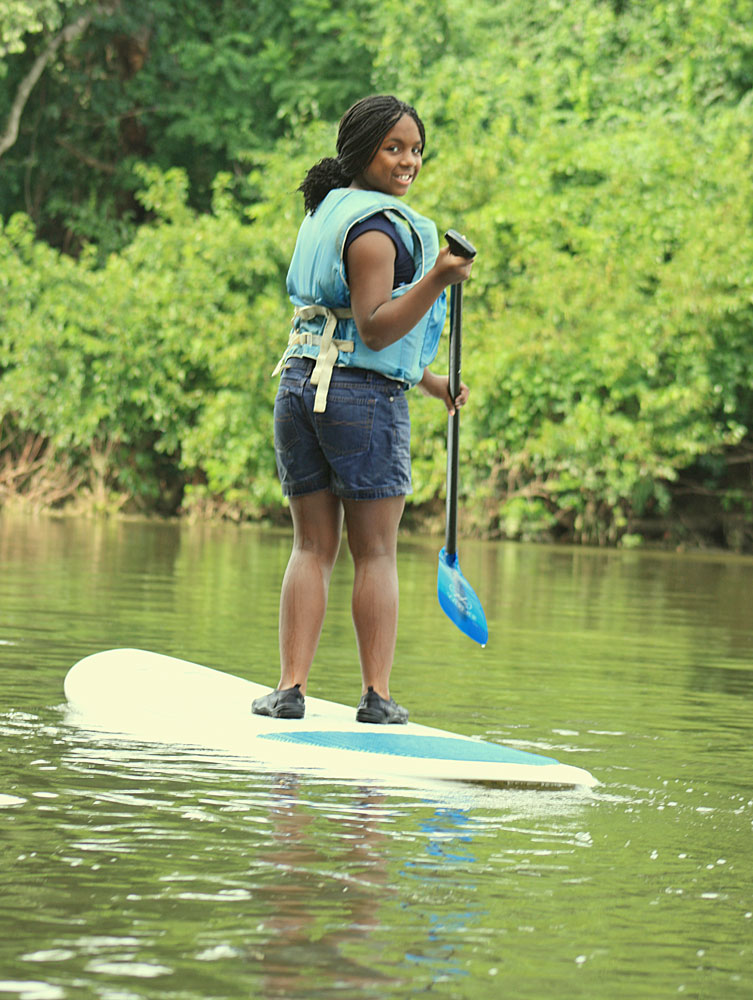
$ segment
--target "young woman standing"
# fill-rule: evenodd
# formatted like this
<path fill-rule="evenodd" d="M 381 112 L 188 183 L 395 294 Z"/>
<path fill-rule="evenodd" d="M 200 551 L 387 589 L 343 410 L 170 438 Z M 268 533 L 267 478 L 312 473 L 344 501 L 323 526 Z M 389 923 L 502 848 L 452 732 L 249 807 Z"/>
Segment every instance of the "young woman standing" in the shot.
<path fill-rule="evenodd" d="M 275 447 L 282 490 L 289 500 L 294 532 L 292 552 L 283 581 L 280 605 L 280 680 L 276 689 L 253 703 L 254 713 L 296 719 L 304 716 L 306 683 L 324 621 L 330 577 L 339 551 L 343 519 L 354 567 L 352 611 L 362 674 L 362 696 L 355 716 L 361 722 L 405 723 L 409 713 L 390 696 L 389 681 L 394 656 L 398 619 L 397 536 L 406 496 L 410 491 L 410 423 L 405 392 L 415 385 L 443 402 L 450 413 L 467 401 L 468 389 L 464 384 L 456 400 L 449 399 L 447 377 L 430 372 L 446 313 L 445 287 L 468 278 L 473 262 L 439 248 L 435 225 L 401 203 L 420 173 L 425 139 L 424 127 L 415 109 L 391 96 L 377 95 L 360 100 L 345 113 L 338 128 L 337 157 L 321 160 L 309 170 L 301 186 L 306 208 L 286 282 L 295 311 L 288 347 L 277 369 L 283 372 L 275 403 Z"/>

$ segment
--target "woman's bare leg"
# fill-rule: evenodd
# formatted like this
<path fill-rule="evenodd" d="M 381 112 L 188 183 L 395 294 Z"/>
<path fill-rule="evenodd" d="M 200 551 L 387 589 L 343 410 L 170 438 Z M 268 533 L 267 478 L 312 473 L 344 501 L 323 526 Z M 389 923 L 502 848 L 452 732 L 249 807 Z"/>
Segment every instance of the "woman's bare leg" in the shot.
<path fill-rule="evenodd" d="M 389 678 L 393 663 L 397 632 L 399 597 L 397 566 L 397 534 L 406 499 L 401 496 L 374 500 L 343 500 L 349 547 L 354 561 L 355 573 L 352 600 L 352 613 L 357 639 L 364 691 L 370 686 L 384 698 L 389 699 Z"/>
<path fill-rule="evenodd" d="M 329 583 L 340 545 L 343 512 L 341 501 L 327 490 L 290 499 L 290 506 L 294 532 L 293 547 L 281 588 L 279 624 L 279 641 L 281 668 L 280 689 L 289 688 L 296 684 L 301 684 L 301 692 L 305 694 L 308 675 L 318 644 L 326 611 Z"/>

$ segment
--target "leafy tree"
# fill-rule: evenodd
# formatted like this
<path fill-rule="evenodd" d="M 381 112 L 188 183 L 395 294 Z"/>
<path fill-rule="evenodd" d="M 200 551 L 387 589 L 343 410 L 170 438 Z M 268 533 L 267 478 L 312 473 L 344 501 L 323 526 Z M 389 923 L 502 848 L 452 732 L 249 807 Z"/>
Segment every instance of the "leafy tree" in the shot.
<path fill-rule="evenodd" d="M 32 215 L 42 236 L 67 250 L 78 250 L 84 241 L 98 242 L 106 252 L 126 242 L 145 215 L 135 196 L 134 163 L 146 161 L 165 170 L 177 165 L 188 173 L 192 203 L 205 210 L 210 206 L 213 178 L 219 171 L 232 171 L 239 196 L 249 203 L 256 196 L 245 180 L 257 152 L 268 149 L 277 138 L 320 116 L 333 117 L 370 87 L 370 0 L 292 0 L 288 3 L 190 0 L 178 5 L 166 0 L 132 0 L 128 3 L 86 5 L 87 31 L 59 51 L 59 57 L 27 99 L 17 141 L 3 163 L 6 182 L 0 192 L 0 216 L 22 209 Z M 50 26 L 22 53 L 7 60 L 8 95 L 18 92 L 49 45 Z M 10 114 L 8 96 L 0 98 L 0 122 Z"/>

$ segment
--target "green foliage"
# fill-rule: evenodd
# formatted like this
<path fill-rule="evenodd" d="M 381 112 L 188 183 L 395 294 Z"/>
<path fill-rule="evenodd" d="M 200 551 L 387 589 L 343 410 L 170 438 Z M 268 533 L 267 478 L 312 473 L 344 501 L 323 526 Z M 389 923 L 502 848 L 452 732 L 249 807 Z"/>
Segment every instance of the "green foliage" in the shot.
<path fill-rule="evenodd" d="M 95 9 L 95 19 L 86 34 L 64 49 L 29 98 L 17 144 L 1 160 L 5 183 L 0 188 L 0 216 L 26 210 L 47 240 L 76 253 L 87 240 L 123 247 L 133 233 L 127 226 L 118 231 L 117 219 L 136 224 L 146 219 L 141 205 L 133 198 L 133 163 L 145 161 L 165 171 L 177 166 L 187 173 L 192 206 L 208 211 L 214 176 L 230 169 L 239 197 L 248 203 L 256 197 L 244 180 L 250 166 L 283 135 L 321 117 L 331 118 L 370 88 L 374 27 L 371 0 L 257 0 L 252 5 L 232 0 L 209 3 L 204 0 L 130 0 L 109 6 L 88 3 Z M 8 84 L 0 94 L 0 134 L 14 94 L 48 35 L 28 39 L 28 49 L 7 62 Z M 55 28 L 66 21 L 55 3 Z M 108 240 L 103 224 L 109 221 L 112 231 Z"/>
<path fill-rule="evenodd" d="M 716 497 L 725 515 L 745 517 L 753 502 L 750 484 L 736 472 L 750 463 L 753 416 L 753 267 L 751 149 L 753 118 L 753 0 L 684 0 L 635 4 L 597 0 L 502 0 L 327 3 L 311 0 L 171 4 L 138 1 L 98 15 L 90 31 L 63 55 L 33 97 L 19 143 L 2 161 L 0 260 L 0 415 L 13 414 L 14 426 L 46 437 L 88 477 L 148 508 L 175 509 L 178 504 L 248 516 L 280 506 L 271 445 L 272 368 L 285 343 L 289 310 L 283 282 L 303 208 L 295 189 L 309 164 L 333 151 L 336 118 L 351 100 L 369 91 L 394 91 L 417 105 L 428 127 L 426 164 L 410 203 L 445 228 L 465 230 L 481 251 L 465 295 L 464 376 L 473 389 L 461 436 L 462 499 L 477 530 L 523 538 L 563 536 L 602 543 L 639 544 L 644 519 L 673 513 L 681 490 Z M 446 416 L 435 400 L 412 400 L 415 504 L 437 504 L 444 492 Z M 0 100 L 0 117 L 34 50 L 36 35 L 25 34 L 28 51 L 4 56 L 10 86 Z M 76 261 L 39 241 L 40 235 L 77 253 Z"/>
<path fill-rule="evenodd" d="M 0 245 L 3 279 L 10 291 L 2 321 L 0 412 L 14 414 L 17 422 L 42 434 L 95 477 L 133 497 L 143 507 L 174 509 L 187 479 L 215 494 L 236 486 L 232 501 L 243 511 L 257 512 L 270 496 L 275 477 L 269 430 L 269 412 L 274 387 L 268 375 L 276 360 L 274 343 L 286 316 L 280 254 L 229 206 L 221 178 L 216 188 L 215 213 L 196 215 L 185 206 L 185 176 L 175 169 L 164 176 L 147 167 L 141 171 L 147 183 L 141 197 L 161 218 L 152 226 L 142 227 L 131 245 L 98 268 L 93 253 L 76 262 L 33 240 L 29 220 L 16 215 L 5 228 Z"/>
<path fill-rule="evenodd" d="M 467 224 L 490 253 L 478 262 L 480 284 L 493 274 L 473 312 L 477 323 L 485 325 L 483 311 L 496 315 L 493 349 L 476 382 L 484 405 L 474 407 L 471 427 L 478 489 L 503 500 L 497 511 L 503 526 L 512 500 L 526 497 L 537 520 L 542 498 L 577 538 L 616 541 L 632 516 L 667 509 L 668 486 L 701 455 L 719 453 L 744 441 L 753 417 L 749 387 L 753 366 L 749 345 L 753 248 L 749 218 L 751 191 L 749 151 L 739 137 L 740 116 L 731 115 L 723 130 L 700 129 L 691 121 L 657 121 L 615 129 L 606 135 L 570 124 L 507 148 L 519 154 L 505 172 L 503 199 L 489 193 L 487 206 Z"/>
<path fill-rule="evenodd" d="M 4 0 L 0 12 L 0 59 L 22 52 L 26 49 L 25 36 L 59 29 L 68 10 L 83 6 L 87 0 Z M 3 76 L 3 65 L 0 61 L 0 76 Z"/>

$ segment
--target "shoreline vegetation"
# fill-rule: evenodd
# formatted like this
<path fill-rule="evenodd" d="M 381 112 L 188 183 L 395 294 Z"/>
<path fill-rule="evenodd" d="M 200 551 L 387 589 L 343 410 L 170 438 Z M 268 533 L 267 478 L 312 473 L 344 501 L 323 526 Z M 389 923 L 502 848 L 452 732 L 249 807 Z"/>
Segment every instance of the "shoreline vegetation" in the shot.
<path fill-rule="evenodd" d="M 421 182 L 410 203 L 439 224 L 468 234 L 480 251 L 465 297 L 463 377 L 473 389 L 461 430 L 461 514 L 467 536 L 628 547 L 717 548 L 753 553 L 753 10 L 753 0 L 634 4 L 620 0 L 470 0 L 456 18 L 453 3 L 334 0 L 326 17 L 317 6 L 163 1 L 9 0 L 0 16 L 0 510 L 204 518 L 281 523 L 286 516 L 276 477 L 271 435 L 274 366 L 286 343 L 290 312 L 284 277 L 304 207 L 296 188 L 312 158 L 332 152 L 337 117 L 347 103 L 370 92 L 394 92 L 419 107 L 429 138 Z M 406 512 L 406 528 L 441 533 L 444 513 L 446 422 L 432 403 L 411 392 L 414 492 Z"/>
<path fill-rule="evenodd" d="M 0 456 L 0 518 L 5 516 L 132 520 L 247 524 L 277 528 L 290 524 L 285 501 L 250 514 L 218 497 L 186 506 L 169 507 L 164 503 L 148 507 L 122 492 L 114 491 L 101 479 L 85 481 L 83 475 L 56 459 L 43 440 L 29 441 L 20 462 L 13 464 L 6 449 Z M 591 522 L 591 531 L 580 533 L 572 517 L 555 517 L 550 525 L 527 532 L 512 524 L 512 530 L 505 530 L 505 525 L 492 526 L 470 498 L 460 505 L 459 515 L 465 537 L 491 541 L 512 540 L 537 543 L 677 551 L 726 551 L 737 554 L 753 554 L 753 525 L 746 514 L 726 511 L 718 495 L 689 486 L 681 486 L 667 515 L 629 518 L 621 535 L 608 535 L 608 522 Z M 444 533 L 445 505 L 442 496 L 417 504 L 409 497 L 400 531 L 439 537 Z"/>

